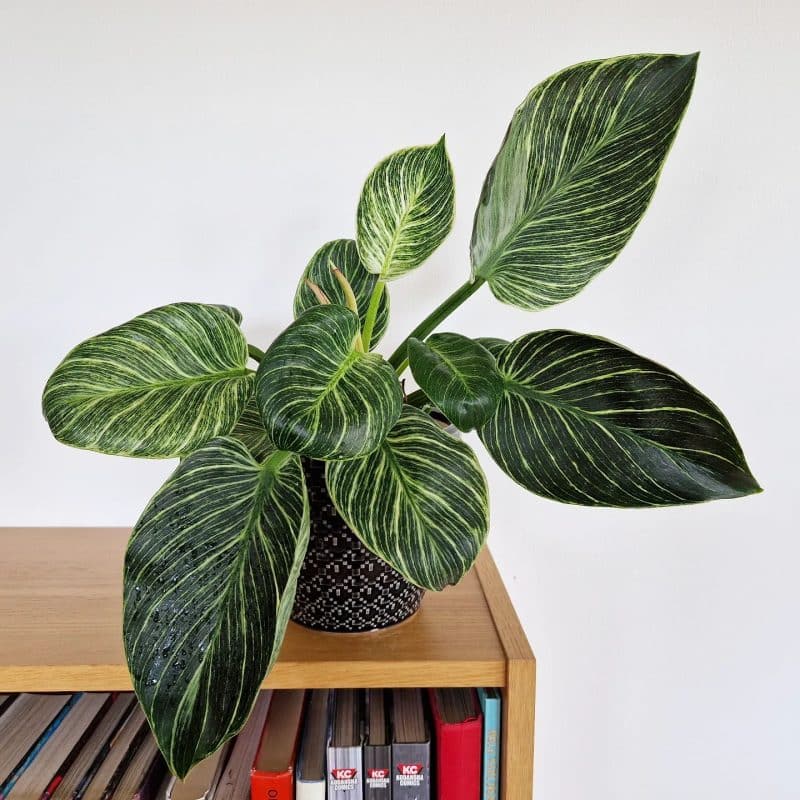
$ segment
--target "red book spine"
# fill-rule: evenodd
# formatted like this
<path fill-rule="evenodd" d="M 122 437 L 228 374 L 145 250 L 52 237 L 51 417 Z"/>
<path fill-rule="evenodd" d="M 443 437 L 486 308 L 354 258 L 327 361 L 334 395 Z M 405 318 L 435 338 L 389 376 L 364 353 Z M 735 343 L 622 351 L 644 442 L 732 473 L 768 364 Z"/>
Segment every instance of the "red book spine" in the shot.
<path fill-rule="evenodd" d="M 461 723 L 447 723 L 442 720 L 434 692 L 429 689 L 429 695 L 435 731 L 436 746 L 436 770 L 437 780 L 436 795 L 439 800 L 481 800 L 482 719 L 480 714 Z"/>
<path fill-rule="evenodd" d="M 292 769 L 282 773 L 263 772 L 253 769 L 251 773 L 251 800 L 294 800 L 294 778 Z"/>

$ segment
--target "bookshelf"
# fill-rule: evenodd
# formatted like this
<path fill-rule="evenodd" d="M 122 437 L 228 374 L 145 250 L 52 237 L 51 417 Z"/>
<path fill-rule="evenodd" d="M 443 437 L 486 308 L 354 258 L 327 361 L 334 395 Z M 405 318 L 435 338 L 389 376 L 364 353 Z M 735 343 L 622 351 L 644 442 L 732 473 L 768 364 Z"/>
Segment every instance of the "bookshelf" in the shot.
<path fill-rule="evenodd" d="M 278 662 L 263 685 L 270 688 L 320 688 L 430 686 L 495 686 L 503 691 L 501 800 L 528 800 L 532 797 L 535 678 L 535 659 L 490 553 L 485 549 L 476 565 L 458 586 L 426 595 L 418 613 L 408 621 L 387 630 L 364 634 L 334 634 L 311 631 L 291 623 Z M 131 690 L 131 682 L 125 665 L 121 636 L 121 591 L 123 558 L 129 530 L 125 528 L 0 528 L 0 692 L 91 691 Z"/>

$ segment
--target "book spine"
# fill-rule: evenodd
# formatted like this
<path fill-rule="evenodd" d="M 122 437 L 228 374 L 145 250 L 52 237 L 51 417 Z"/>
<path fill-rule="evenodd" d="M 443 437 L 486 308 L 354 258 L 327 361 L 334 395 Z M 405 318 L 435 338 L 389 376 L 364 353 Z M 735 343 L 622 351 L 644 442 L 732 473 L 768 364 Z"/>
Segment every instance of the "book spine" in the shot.
<path fill-rule="evenodd" d="M 254 770 L 251 774 L 251 800 L 294 800 L 294 779 L 293 772 L 289 771 L 282 773 L 267 773 Z"/>
<path fill-rule="evenodd" d="M 296 800 L 325 800 L 326 796 L 326 784 L 325 780 L 311 781 L 302 780 L 298 779 L 296 783 Z"/>
<path fill-rule="evenodd" d="M 49 739 L 57 729 L 80 698 L 83 693 L 76 693 L 71 696 L 36 742 L 0 788 L 0 800 L 8 795 L 26 769 L 30 766 Z"/>
<path fill-rule="evenodd" d="M 410 744 L 392 744 L 393 783 L 392 796 L 393 800 L 431 800 L 431 757 L 430 742 Z"/>
<path fill-rule="evenodd" d="M 365 745 L 364 750 L 364 800 L 391 800 L 392 780 L 391 745 Z"/>
<path fill-rule="evenodd" d="M 500 701 L 496 698 L 487 697 L 483 703 L 484 719 L 483 744 L 483 777 L 482 800 L 499 800 L 499 769 L 500 747 Z"/>
<path fill-rule="evenodd" d="M 327 750 L 328 757 L 327 770 L 327 784 L 328 788 L 327 795 L 328 800 L 363 800 L 362 746 L 348 747 L 337 747 L 329 746 Z"/>

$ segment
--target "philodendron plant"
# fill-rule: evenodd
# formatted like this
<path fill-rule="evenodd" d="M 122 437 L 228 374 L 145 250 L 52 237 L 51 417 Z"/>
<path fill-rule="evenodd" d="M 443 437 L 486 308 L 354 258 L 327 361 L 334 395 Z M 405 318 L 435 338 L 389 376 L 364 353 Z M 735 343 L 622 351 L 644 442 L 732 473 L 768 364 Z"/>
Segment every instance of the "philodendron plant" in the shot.
<path fill-rule="evenodd" d="M 488 524 L 487 484 L 473 450 L 431 418 L 435 409 L 462 431 L 475 430 L 490 454 L 511 478 L 533 493 L 565 503 L 620 507 L 666 506 L 742 496 L 759 491 L 733 431 L 718 407 L 674 372 L 609 340 L 565 330 L 537 330 L 510 341 L 434 331 L 450 313 L 485 284 L 499 301 L 535 312 L 571 298 L 618 255 L 645 212 L 692 91 L 697 55 L 634 55 L 574 65 L 536 86 L 518 108 L 486 179 L 476 211 L 470 249 L 471 277 L 421 323 L 387 359 L 375 351 L 390 318 L 386 284 L 420 266 L 450 232 L 454 212 L 453 176 L 444 142 L 401 150 L 384 159 L 368 176 L 357 207 L 356 238 L 331 241 L 312 255 L 293 301 L 295 319 L 264 352 L 245 340 L 234 307 L 187 302 L 158 307 L 74 347 L 54 372 L 44 389 L 43 410 L 55 438 L 70 445 L 115 455 L 182 460 L 147 506 L 132 532 L 124 568 L 124 641 L 133 684 L 167 762 L 179 777 L 236 733 L 246 721 L 259 688 L 281 647 L 309 537 L 309 507 L 300 457 L 325 461 L 328 490 L 340 514 L 364 544 L 412 583 L 434 591 L 455 583 L 469 570 L 486 539 Z M 420 389 L 407 395 L 400 380 L 408 366 Z"/>

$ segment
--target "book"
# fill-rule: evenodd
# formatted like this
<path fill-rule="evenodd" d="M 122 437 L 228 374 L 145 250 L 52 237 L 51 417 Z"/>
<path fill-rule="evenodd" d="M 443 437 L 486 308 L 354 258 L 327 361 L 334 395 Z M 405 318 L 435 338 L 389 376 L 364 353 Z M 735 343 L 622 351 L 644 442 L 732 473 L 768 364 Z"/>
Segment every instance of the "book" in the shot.
<path fill-rule="evenodd" d="M 363 728 L 362 691 L 355 689 L 339 689 L 334 692 L 331 709 L 330 733 L 327 751 L 327 800 L 363 800 L 363 777 L 362 760 Z"/>
<path fill-rule="evenodd" d="M 325 800 L 326 792 L 326 752 L 329 724 L 328 718 L 331 693 L 328 689 L 311 691 L 304 720 L 300 747 L 297 762 L 296 787 L 296 800 Z"/>
<path fill-rule="evenodd" d="M 183 780 L 173 777 L 168 786 L 165 796 L 167 800 L 213 800 L 220 779 L 227 762 L 230 745 L 229 742 L 194 766 Z"/>
<path fill-rule="evenodd" d="M 266 690 L 259 693 L 248 722 L 233 742 L 229 756 L 216 790 L 214 800 L 250 800 L 250 773 L 266 718 L 273 690 Z"/>
<path fill-rule="evenodd" d="M 305 690 L 274 690 L 251 773 L 251 800 L 293 800 L 295 781 L 295 763 L 306 693 Z"/>
<path fill-rule="evenodd" d="M 20 776 L 14 785 L 5 796 L 9 800 L 40 800 L 61 766 L 79 742 L 94 719 L 101 711 L 110 698 L 110 693 L 86 693 L 75 695 L 73 700 L 66 707 L 67 713 L 56 728 L 38 750 L 32 763 Z"/>
<path fill-rule="evenodd" d="M 483 715 L 483 748 L 482 771 L 482 800 L 499 800 L 500 796 L 499 791 L 499 771 L 501 720 L 501 694 L 496 688 L 479 689 L 477 689 Z"/>
<path fill-rule="evenodd" d="M 481 791 L 482 717 L 476 691 L 470 688 L 428 689 L 436 743 L 436 754 L 437 800 L 480 800 Z"/>
<path fill-rule="evenodd" d="M 391 743 L 388 726 L 389 720 L 386 692 L 382 689 L 368 689 L 366 695 L 366 726 L 363 755 L 364 767 L 364 800 L 390 800 L 392 785 L 392 768 Z"/>
<path fill-rule="evenodd" d="M 71 800 L 101 800 L 109 786 L 121 777 L 120 766 L 124 765 L 149 730 L 142 709 L 138 704 L 134 704 L 129 714 L 108 743 L 98 754 L 76 790 Z"/>
<path fill-rule="evenodd" d="M 103 793 L 103 800 L 109 800 L 113 797 L 119 800 L 154 800 L 163 778 L 166 766 L 155 739 L 147 727 L 146 732 L 131 748 L 131 757 L 123 762 L 124 770 L 118 779 L 116 774 Z"/>
<path fill-rule="evenodd" d="M 14 778 L 19 771 L 26 758 L 60 713 L 73 697 L 69 694 L 37 694 L 23 693 L 16 697 L 0 719 L 0 740 L 4 744 L 0 750 L 0 798 L 10 789 Z"/>
<path fill-rule="evenodd" d="M 393 782 L 392 796 L 394 800 L 429 800 L 431 795 L 431 760 L 430 737 L 426 721 L 422 691 L 418 689 L 394 689 L 392 693 L 391 721 Z"/>
<path fill-rule="evenodd" d="M 113 699 L 105 712 L 100 716 L 86 741 L 82 743 L 76 756 L 69 765 L 63 764 L 43 795 L 41 800 L 70 800 L 74 796 L 80 796 L 79 786 L 88 784 L 88 773 L 101 752 L 108 747 L 115 734 L 124 723 L 126 718 L 130 713 L 134 702 L 132 693 L 120 693 Z"/>

